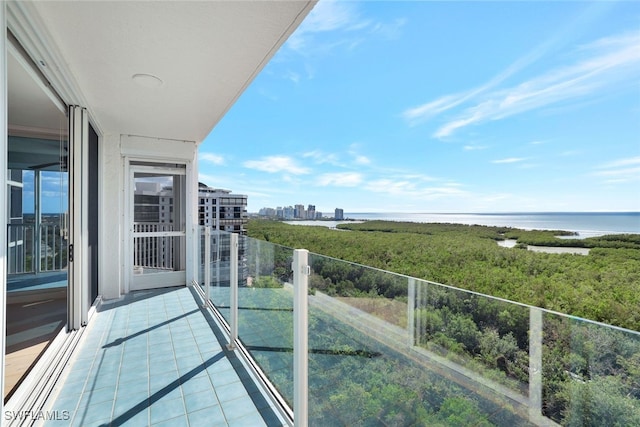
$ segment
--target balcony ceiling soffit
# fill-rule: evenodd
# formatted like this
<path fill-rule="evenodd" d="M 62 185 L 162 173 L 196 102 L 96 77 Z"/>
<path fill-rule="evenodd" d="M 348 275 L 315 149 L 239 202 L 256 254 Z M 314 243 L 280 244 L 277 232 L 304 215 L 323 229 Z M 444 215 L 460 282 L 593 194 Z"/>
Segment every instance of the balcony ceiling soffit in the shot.
<path fill-rule="evenodd" d="M 222 117 L 279 47 L 301 22 L 315 2 L 301 1 L 264 1 L 158 2 L 154 1 L 128 2 L 86 2 L 71 1 L 67 2 L 35 2 L 35 9 L 94 115 L 94 119 L 101 129 L 108 133 L 153 136 L 164 138 L 201 141 Z M 159 77 L 161 83 L 145 77 L 137 83 L 133 77 L 136 73 Z"/>

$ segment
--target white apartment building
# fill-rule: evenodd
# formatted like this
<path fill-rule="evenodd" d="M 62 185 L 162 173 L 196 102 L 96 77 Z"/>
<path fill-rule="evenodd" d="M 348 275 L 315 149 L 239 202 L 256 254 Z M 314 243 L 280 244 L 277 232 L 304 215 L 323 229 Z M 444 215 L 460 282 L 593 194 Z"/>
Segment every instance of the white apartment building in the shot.
<path fill-rule="evenodd" d="M 248 220 L 246 208 L 247 204 L 247 195 L 232 194 L 229 190 L 212 188 L 200 183 L 198 193 L 199 225 L 212 227 L 217 230 L 240 233 L 245 234 L 245 226 Z M 158 182 L 136 182 L 135 193 L 134 220 L 139 224 L 171 224 L 175 223 L 174 212 L 174 198 L 173 189 Z"/>
<path fill-rule="evenodd" d="M 212 188 L 200 183 L 198 192 L 199 202 L 199 224 L 202 226 L 210 226 L 218 230 L 246 234 L 245 227 L 248 221 L 247 210 L 247 196 L 243 195 L 233 194 L 228 190 Z"/>

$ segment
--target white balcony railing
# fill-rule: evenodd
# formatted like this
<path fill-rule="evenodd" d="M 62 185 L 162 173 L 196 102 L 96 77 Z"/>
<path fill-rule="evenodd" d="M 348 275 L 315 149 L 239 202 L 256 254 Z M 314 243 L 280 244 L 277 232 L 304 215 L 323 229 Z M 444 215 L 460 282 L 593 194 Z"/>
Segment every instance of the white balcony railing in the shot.
<path fill-rule="evenodd" d="M 60 271 L 66 269 L 68 261 L 67 255 L 68 247 L 66 229 L 56 224 L 8 224 L 7 229 L 7 266 L 8 274 L 18 274 Z"/>
<path fill-rule="evenodd" d="M 134 225 L 134 268 L 173 271 L 175 260 L 174 253 L 176 245 L 175 236 L 144 235 L 146 233 L 156 233 L 171 232 L 175 231 L 174 225 L 170 223 L 135 222 Z"/>
<path fill-rule="evenodd" d="M 397 274 L 248 238 L 202 229 L 200 287 L 230 331 L 229 347 L 251 359 L 258 375 L 264 377 L 264 384 L 283 404 L 283 412 L 294 425 L 494 425 L 640 425 L 640 333 Z M 219 245 L 236 252 L 239 238 L 245 251 L 222 262 Z"/>

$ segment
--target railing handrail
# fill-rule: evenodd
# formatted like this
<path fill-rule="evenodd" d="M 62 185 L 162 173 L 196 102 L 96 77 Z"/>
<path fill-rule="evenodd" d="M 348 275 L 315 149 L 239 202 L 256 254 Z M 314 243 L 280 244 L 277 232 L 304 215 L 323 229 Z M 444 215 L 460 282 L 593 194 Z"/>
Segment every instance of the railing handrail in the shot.
<path fill-rule="evenodd" d="M 609 328 L 622 332 L 634 334 L 640 336 L 640 331 L 637 331 L 614 325 L 565 313 L 560 312 L 546 308 L 536 306 L 482 293 L 432 281 L 386 270 L 375 267 L 333 257 L 327 255 L 309 252 L 310 256 L 318 256 L 335 261 L 370 270 L 393 275 L 399 277 L 416 280 L 447 289 L 471 294 L 477 296 L 515 305 L 529 309 L 539 309 L 546 313 L 564 317 L 569 319 Z M 254 238 L 244 235 L 243 238 L 257 240 L 255 241 L 265 242 L 278 247 L 294 250 L 294 248 Z M 220 230 L 220 233 L 233 234 L 231 232 Z"/>
<path fill-rule="evenodd" d="M 401 354 L 406 354 L 408 357 L 413 358 L 426 357 L 437 362 L 436 358 L 445 356 L 437 356 L 439 351 L 437 346 L 440 345 L 438 341 L 432 341 L 432 338 L 425 334 L 426 329 L 422 330 L 420 325 L 428 325 L 428 323 L 419 323 L 421 322 L 425 322 L 425 320 L 418 320 L 418 309 L 423 310 L 429 310 L 431 309 L 436 310 L 436 309 L 432 307 L 440 307 L 441 306 L 432 304 L 440 304 L 438 299 L 434 299 L 433 302 L 420 295 L 431 295 L 431 292 L 436 292 L 436 295 L 451 295 L 451 297 L 446 297 L 441 300 L 444 301 L 450 301 L 454 304 L 446 305 L 450 303 L 445 302 L 445 307 L 449 307 L 452 311 L 449 313 L 460 313 L 460 315 L 469 315 L 464 311 L 468 300 L 472 301 L 471 306 L 472 307 L 485 307 L 483 302 L 474 298 L 468 299 L 467 295 L 485 299 L 488 301 L 496 302 L 502 304 L 508 304 L 504 307 L 518 307 L 528 312 L 526 323 L 521 325 L 526 328 L 527 332 L 525 337 L 526 341 L 525 344 L 518 344 L 518 348 L 515 349 L 519 351 L 523 349 L 527 354 L 526 358 L 522 359 L 515 359 L 512 366 L 517 367 L 521 366 L 520 363 L 523 363 L 522 368 L 524 373 L 526 374 L 528 368 L 528 374 L 525 378 L 518 374 L 509 374 L 513 376 L 498 380 L 492 373 L 498 369 L 502 369 L 498 363 L 498 368 L 495 366 L 481 366 L 473 364 L 468 365 L 465 361 L 467 357 L 477 357 L 472 355 L 470 356 L 465 353 L 461 353 L 450 359 L 448 355 L 446 357 L 451 362 L 443 365 L 462 375 L 467 375 L 469 381 L 477 381 L 477 385 L 469 389 L 475 388 L 481 391 L 477 393 L 485 398 L 490 394 L 494 392 L 498 393 L 501 396 L 500 399 L 510 399 L 519 403 L 511 409 L 512 413 L 524 418 L 537 425 L 559 425 L 555 422 L 556 418 L 552 412 L 550 416 L 547 412 L 543 413 L 546 403 L 546 399 L 543 394 L 547 392 L 542 388 L 546 381 L 542 374 L 543 351 L 549 351 L 549 344 L 543 339 L 548 336 L 543 328 L 550 327 L 555 328 L 555 325 L 573 325 L 573 321 L 577 322 L 576 326 L 583 328 L 590 328 L 593 326 L 598 328 L 593 331 L 603 331 L 598 333 L 598 334 L 602 333 L 607 334 L 611 331 L 615 331 L 623 333 L 628 335 L 613 335 L 613 337 L 623 337 L 619 339 L 630 339 L 630 342 L 637 342 L 636 338 L 640 337 L 640 332 L 599 322 L 570 315 L 563 313 L 555 312 L 555 311 L 526 304 L 520 303 L 497 297 L 463 289 L 457 288 L 453 286 L 438 283 L 427 280 L 415 278 L 407 275 L 392 272 L 385 270 L 364 265 L 318 254 L 310 254 L 313 256 L 321 257 L 330 261 L 334 261 L 343 264 L 349 265 L 359 269 L 361 268 L 367 271 L 374 271 L 386 274 L 397 278 L 406 279 L 407 291 L 407 299 L 406 303 L 407 317 L 407 326 L 399 326 L 406 329 L 404 332 L 400 329 L 394 342 L 399 344 L 397 345 L 388 345 L 389 340 L 384 339 L 384 336 L 380 339 L 380 334 L 384 335 L 384 329 L 377 325 L 372 321 L 373 317 L 390 326 L 396 325 L 392 317 L 386 317 L 386 315 L 382 317 L 378 317 L 378 314 L 368 314 L 367 321 L 364 317 L 360 318 L 360 317 L 353 318 L 355 311 L 360 310 L 358 305 L 353 305 L 354 309 L 344 310 L 341 311 L 334 307 L 324 312 L 353 329 L 355 331 L 363 332 L 363 330 L 358 326 L 367 325 L 377 330 L 371 335 L 367 335 L 382 344 L 390 348 L 394 352 Z M 258 239 L 254 239 L 250 237 L 245 236 L 241 241 L 244 241 L 244 246 L 248 249 L 247 256 L 251 258 L 251 248 L 255 246 L 250 244 L 252 241 L 267 245 L 267 247 L 280 248 L 290 251 L 295 261 L 295 254 L 302 250 L 295 250 L 289 247 L 275 244 Z M 285 275 L 293 273 L 293 281 L 294 285 L 285 286 L 286 289 L 296 291 L 297 287 L 295 284 L 298 283 L 305 271 L 310 273 L 309 265 L 314 265 L 311 258 L 304 266 L 308 269 L 303 272 L 299 265 L 292 266 L 291 270 L 285 273 Z M 263 273 L 259 266 L 262 258 L 258 254 L 253 262 L 257 265 L 249 266 L 252 261 L 247 262 L 245 258 L 243 257 L 243 268 L 250 266 L 250 268 L 256 268 L 255 273 L 253 273 L 254 279 L 258 279 Z M 294 362 L 294 372 L 293 376 L 294 388 L 294 392 L 293 401 L 296 402 L 296 399 L 300 399 L 301 386 L 296 386 L 297 381 L 300 381 L 300 373 L 295 367 L 296 362 Z M 300 347 L 300 344 L 295 344 L 300 337 L 301 332 L 296 328 L 297 320 L 294 320 L 293 330 L 294 328 L 293 346 L 294 360 L 298 360 L 296 356 L 296 347 Z M 294 296 L 293 309 L 294 315 L 295 317 L 296 310 L 305 306 L 310 302 L 305 293 L 304 299 L 300 300 Z M 497 326 L 490 322 L 488 325 L 481 326 L 482 323 L 476 323 L 477 330 L 484 334 L 487 332 L 492 332 Z M 499 338 L 501 339 L 510 333 L 517 334 L 521 331 L 521 327 L 516 324 L 515 328 L 510 326 L 505 330 L 500 332 Z M 306 417 L 303 415 L 297 415 L 294 420 L 295 425 L 305 425 L 305 421 Z M 231 328 L 237 330 L 238 327 L 237 322 L 241 320 L 237 317 L 237 311 L 235 315 L 231 314 L 231 322 L 235 324 Z M 231 258 L 229 268 L 238 270 L 239 260 Z M 572 347 L 566 348 L 562 347 L 562 354 L 574 354 L 577 350 Z M 558 322 L 554 320 L 547 324 L 546 318 L 543 318 L 545 314 L 553 315 L 558 317 Z M 360 270 L 354 270 L 344 269 L 347 273 L 344 274 L 354 274 L 354 277 L 361 277 Z M 334 280 L 338 283 L 337 281 L 342 279 L 333 278 L 333 277 L 330 273 L 329 276 L 319 276 L 325 280 Z M 216 231 L 216 235 L 220 236 L 225 235 L 231 235 L 235 234 L 225 231 Z M 231 280 L 231 282 L 236 282 L 231 284 L 232 289 L 231 290 L 233 296 L 233 288 L 237 289 L 237 280 Z M 350 306 L 351 302 L 336 300 L 336 304 L 343 304 Z M 515 313 L 518 319 L 523 312 L 519 310 L 512 312 L 510 308 L 509 312 Z M 258 295 L 258 291 L 254 294 L 254 290 L 248 290 L 246 295 Z M 231 310 L 237 310 L 237 301 L 234 305 L 233 301 L 231 304 Z M 453 292 L 449 293 L 439 291 L 435 291 L 436 287 L 442 289 Z M 358 285 L 357 279 L 352 279 L 350 275 L 348 281 L 354 280 L 353 281 L 357 287 Z M 265 310 L 274 310 L 270 304 L 267 304 Z M 465 301 L 464 305 L 459 306 L 455 301 Z M 479 389 L 485 387 L 489 390 L 488 394 Z M 294 403 L 294 412 L 299 404 L 300 400 L 297 400 L 298 403 Z M 270 249 L 265 252 L 261 252 L 264 254 L 271 254 L 272 249 Z M 471 318 L 471 322 L 484 322 L 482 321 Z M 299 410 L 306 411 L 305 405 L 303 404 L 303 408 L 298 407 Z M 308 334 L 308 330 L 305 326 L 303 333 Z M 333 300 L 334 298 L 326 294 L 326 298 Z M 396 279 L 392 279 L 389 283 L 396 283 Z M 261 245 L 256 246 L 259 254 Z M 229 249 L 233 250 L 234 245 L 229 245 Z M 377 282 L 374 275 L 374 282 L 379 284 L 384 282 Z M 444 331 L 448 328 L 447 323 L 445 323 L 445 329 L 441 329 Z M 416 343 L 416 337 L 419 336 L 420 341 Z M 617 352 L 618 355 L 627 354 L 623 352 Z M 304 386 L 304 392 L 308 391 L 307 386 Z M 502 305 L 497 305 L 496 307 L 501 310 Z M 209 230 L 212 228 L 210 227 L 204 227 L 204 229 Z M 228 309 L 230 308 L 223 304 L 224 309 Z M 554 348 L 555 344 L 552 343 L 550 348 Z M 320 268 L 317 274 L 322 274 Z M 568 320 L 572 322 L 565 323 L 565 320 Z M 404 293 L 403 295 L 402 303 L 404 303 Z M 593 375 L 598 375 L 595 370 Z M 207 282 L 207 288 L 209 291 L 209 285 Z M 281 310 L 281 308 L 275 308 L 275 310 Z M 242 337 L 238 337 L 239 339 L 244 341 Z M 267 284 L 266 288 L 272 287 Z M 365 293 L 367 288 L 357 288 L 360 289 L 365 289 Z M 257 309 L 259 308 L 247 307 L 253 309 Z M 457 341 L 458 343 L 462 343 L 464 341 Z M 218 244 L 221 239 L 218 237 Z M 386 298 L 382 295 L 380 295 L 381 298 Z M 337 313 L 339 316 L 332 316 Z M 340 316 L 347 316 L 346 319 Z M 591 329 L 586 329 L 586 331 L 591 331 Z M 287 383 L 287 388 L 291 383 Z M 342 271 L 341 269 L 337 269 L 337 271 Z M 451 300 L 445 298 L 447 298 L 454 298 Z M 474 303 L 473 301 L 478 301 L 478 303 Z M 515 362 L 519 360 L 524 362 Z M 583 374 L 587 376 L 592 374 Z M 304 252 L 308 254 L 308 250 Z M 282 262 L 282 258 L 278 259 Z M 384 288 L 376 288 L 380 290 Z M 420 316 L 422 316 L 422 312 L 420 312 Z M 400 324 L 404 325 L 404 321 Z M 233 338 L 234 342 L 237 338 Z M 258 347 L 262 345 L 258 343 Z M 305 411 L 305 415 L 309 415 Z M 305 353 L 309 358 L 308 353 Z M 266 275 L 271 274 L 267 272 Z M 383 292 L 379 290 L 376 292 Z M 423 291 L 427 293 L 422 294 Z M 460 369 L 456 368 L 457 365 Z M 206 241 L 210 243 L 208 239 Z M 368 275 L 363 277 L 369 277 Z M 308 298 L 314 298 L 313 296 Z M 444 321 L 448 323 L 448 320 Z M 575 326 L 569 326 L 573 328 Z M 403 332 L 405 336 L 402 336 Z M 521 332 L 519 336 L 522 336 Z M 526 347 L 522 347 L 525 345 L 526 343 Z M 281 351 L 280 349 L 275 351 Z M 562 420 L 562 417 L 558 418 Z M 279 264 L 280 267 L 283 267 Z M 479 304 L 478 306 L 474 305 Z M 301 422 L 301 424 L 297 423 Z"/>

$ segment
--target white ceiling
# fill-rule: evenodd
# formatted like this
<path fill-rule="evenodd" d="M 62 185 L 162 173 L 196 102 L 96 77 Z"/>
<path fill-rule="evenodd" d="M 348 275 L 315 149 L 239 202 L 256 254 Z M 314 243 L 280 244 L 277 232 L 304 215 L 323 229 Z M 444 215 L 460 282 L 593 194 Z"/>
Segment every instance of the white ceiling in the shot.
<path fill-rule="evenodd" d="M 44 27 L 42 31 L 64 60 L 63 64 L 45 63 L 41 70 L 45 75 L 52 67 L 65 69 L 66 80 L 79 89 L 97 127 L 104 133 L 138 135 L 174 139 L 202 141 L 311 9 L 315 1 L 291 1 L 113 1 L 87 1 L 35 2 L 33 8 Z M 142 73 L 159 77 L 163 83 L 158 87 L 147 87 L 137 84 L 132 77 Z M 32 57 L 36 63 L 44 62 L 42 58 Z M 79 101 L 64 99 L 68 104 Z M 10 85 L 18 81 L 10 77 Z"/>

